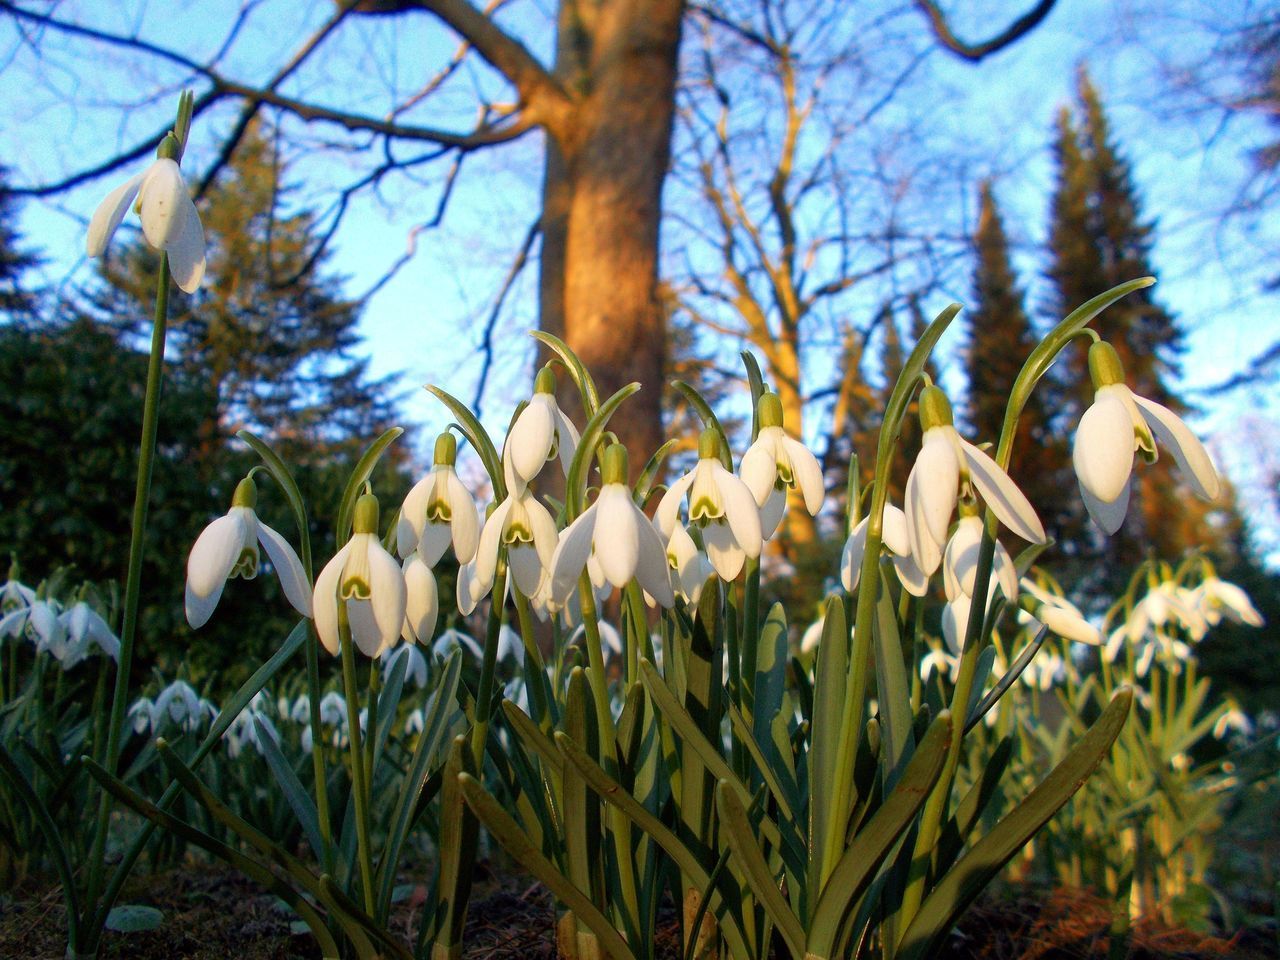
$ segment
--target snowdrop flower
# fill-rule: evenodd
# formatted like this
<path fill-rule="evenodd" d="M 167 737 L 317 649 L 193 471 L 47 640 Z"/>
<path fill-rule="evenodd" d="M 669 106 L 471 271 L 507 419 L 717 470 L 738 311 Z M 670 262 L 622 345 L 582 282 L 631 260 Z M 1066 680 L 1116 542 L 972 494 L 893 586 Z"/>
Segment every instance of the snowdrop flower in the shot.
<path fill-rule="evenodd" d="M 41 652 L 61 651 L 65 644 L 66 633 L 64 624 L 60 621 L 58 608 L 51 601 L 32 599 L 27 606 L 20 607 L 0 618 L 0 636 L 24 636 Z"/>
<path fill-rule="evenodd" d="M 541 470 L 547 461 L 559 457 L 563 470 L 567 474 L 580 437 L 572 423 L 559 408 L 555 399 L 556 383 L 554 373 L 544 366 L 535 379 L 533 396 L 513 424 L 507 437 L 503 453 L 504 471 L 514 476 L 516 483 L 507 482 L 512 494 L 520 494 Z"/>
<path fill-rule="evenodd" d="M 914 596 L 922 597 L 927 594 L 929 577 L 916 564 L 911 548 L 906 517 L 902 510 L 886 502 L 882 517 L 882 546 L 889 551 L 897 575 L 904 588 Z M 863 517 L 855 526 L 846 542 L 841 555 L 840 572 L 842 586 L 850 594 L 858 586 L 866 545 L 867 529 L 869 517 Z"/>
<path fill-rule="evenodd" d="M 1094 402 L 1082 416 L 1073 445 L 1073 462 L 1084 502 L 1092 519 L 1109 536 L 1122 524 L 1129 501 L 1129 480 L 1136 450 L 1149 462 L 1157 460 L 1156 440 L 1171 452 L 1182 474 L 1197 495 L 1209 501 L 1218 495 L 1220 483 L 1218 474 L 1205 448 L 1178 416 L 1163 406 L 1133 393 L 1125 383 L 1123 368 L 1113 346 L 1101 340 L 1090 347 L 1088 361 L 1095 392 Z"/>
<path fill-rule="evenodd" d="M 478 660 L 483 660 L 483 650 L 473 637 L 451 628 L 442 632 L 432 648 L 434 655 L 445 656 L 455 648 L 462 648 L 468 650 Z"/>
<path fill-rule="evenodd" d="M 436 440 L 433 470 L 412 488 L 403 503 L 397 526 L 397 549 L 402 559 L 407 557 L 416 549 L 427 567 L 434 567 L 451 541 L 459 564 L 468 563 L 475 556 L 479 535 L 479 518 L 474 499 L 457 475 L 455 467 L 457 444 L 452 432 L 444 432 Z"/>
<path fill-rule="evenodd" d="M 1208 625 L 1217 625 L 1224 614 L 1230 620 L 1236 623 L 1257 627 L 1263 626 L 1264 620 L 1252 603 L 1247 593 L 1236 584 L 1221 580 L 1216 575 L 1210 575 L 1197 587 L 1198 608 Z"/>
<path fill-rule="evenodd" d="M 192 687 L 183 680 L 175 680 L 157 696 L 154 706 L 153 724 L 163 721 L 182 726 L 187 732 L 193 729 L 202 721 L 205 710 L 201 700 Z"/>
<path fill-rule="evenodd" d="M 971 504 L 978 493 L 1001 523 L 1024 540 L 1037 543 L 1047 542 L 1044 530 L 1031 504 L 999 465 L 982 451 L 959 436 L 954 426 L 951 406 L 940 388 L 929 384 L 921 393 L 919 404 L 923 437 L 922 446 L 908 478 L 905 494 L 905 510 L 912 553 L 920 570 L 931 575 L 940 564 L 950 522 L 959 498 Z"/>
<path fill-rule="evenodd" d="M 339 601 L 346 605 L 351 637 L 358 649 L 368 657 L 376 657 L 396 642 L 405 623 L 407 600 L 405 580 L 399 564 L 383 547 L 377 533 L 379 508 L 377 498 L 371 494 L 364 494 L 358 499 L 354 513 L 352 536 L 323 569 L 316 581 L 314 604 L 316 629 L 320 640 L 331 654 L 339 654 Z"/>
<path fill-rule="evenodd" d="M 1187 602 L 1173 582 L 1166 580 L 1150 586 L 1147 594 L 1135 605 L 1127 623 L 1129 639 L 1136 642 L 1140 638 L 1149 634 L 1161 636 L 1168 625 L 1175 624 L 1184 628 L 1197 640 L 1201 639 L 1207 631 L 1207 625 L 1196 604 Z"/>
<path fill-rule="evenodd" d="M 36 592 L 17 580 L 17 566 L 15 561 L 11 566 L 9 578 L 0 589 L 0 624 L 8 620 L 9 626 L 0 626 L 0 638 L 7 636 L 20 637 L 25 621 L 15 619 L 10 621 L 8 616 L 31 605 L 36 599 Z"/>
<path fill-rule="evenodd" d="M 290 604 L 303 616 L 311 616 L 311 601 L 307 576 L 295 551 L 281 535 L 258 519 L 254 510 L 257 496 L 256 485 L 250 476 L 237 485 L 229 512 L 209 524 L 198 537 L 188 558 L 185 597 L 185 613 L 192 628 L 199 628 L 207 622 L 217 606 L 227 581 L 236 577 L 251 579 L 257 576 L 259 565 L 259 542 L 265 550 L 280 580 L 283 591 Z"/>
<path fill-rule="evenodd" d="M 920 671 L 922 681 L 927 682 L 932 674 L 936 674 L 940 677 L 945 676 L 949 678 L 950 682 L 954 683 L 958 677 L 961 659 L 948 653 L 936 638 L 930 637 L 928 641 L 929 651 L 921 660 Z"/>
<path fill-rule="evenodd" d="M 554 520 L 546 509 L 526 487 L 518 491 L 512 489 L 505 500 L 489 515 L 482 530 L 475 559 L 460 572 L 458 581 L 459 607 L 465 616 L 493 586 L 500 547 L 506 546 L 509 572 L 517 587 L 527 598 L 537 595 L 545 569 L 549 569 L 558 543 L 558 534 Z"/>
<path fill-rule="evenodd" d="M 383 657 L 383 672 L 384 680 L 389 677 L 397 662 L 403 658 L 408 658 L 405 670 L 405 681 L 412 681 L 417 689 L 421 689 L 425 687 L 428 681 L 428 667 L 425 656 L 413 643 L 404 643 Z"/>
<path fill-rule="evenodd" d="M 418 554 L 415 553 L 403 562 L 402 571 L 406 592 L 406 613 L 400 636 L 408 642 L 430 643 L 437 623 L 439 604 L 437 583 L 433 572 Z"/>
<path fill-rule="evenodd" d="M 259 721 L 266 734 L 274 743 L 279 744 L 280 740 L 279 733 L 270 719 L 266 714 L 250 706 L 241 712 L 223 734 L 223 738 L 227 743 L 227 755 L 233 759 L 237 758 L 246 746 L 253 746 L 260 756 L 264 751 L 258 729 Z"/>
<path fill-rule="evenodd" d="M 72 650 L 77 653 L 76 662 L 88 655 L 92 646 L 96 645 L 108 656 L 118 661 L 120 642 L 103 618 L 86 602 L 80 600 L 58 618 L 65 628 L 68 642 Z"/>
<path fill-rule="evenodd" d="M 1027 664 L 1019 678 L 1024 683 L 1033 688 L 1046 691 L 1065 679 L 1065 666 L 1062 659 L 1058 654 L 1046 651 L 1042 648 Z"/>
<path fill-rule="evenodd" d="M 141 697 L 130 705 L 127 711 L 127 721 L 135 734 L 144 735 L 152 728 L 156 721 L 155 705 L 151 699 L 146 697 Z"/>
<path fill-rule="evenodd" d="M 761 554 L 762 540 L 759 508 L 751 491 L 744 482 L 727 470 L 719 460 L 720 440 L 716 430 L 709 428 L 702 432 L 699 442 L 699 460 L 693 470 L 675 482 L 664 495 L 658 506 L 654 522 L 665 539 L 669 542 L 674 530 L 681 501 L 688 495 L 688 523 L 701 527 L 708 558 L 719 576 L 726 581 L 736 578 L 747 558 L 756 558 Z"/>
<path fill-rule="evenodd" d="M 1022 578 L 1021 585 L 1024 591 L 1030 595 L 1025 613 L 1035 622 L 1042 624 L 1056 635 L 1092 646 L 1101 646 L 1103 641 L 1099 629 L 1087 620 L 1079 609 L 1069 601 L 1043 589 L 1027 578 Z"/>
<path fill-rule="evenodd" d="M 347 721 L 346 699 L 336 691 L 329 691 L 321 699 L 319 712 L 321 723 L 327 726 L 334 726 L 341 727 L 346 725 Z"/>
<path fill-rule="evenodd" d="M 976 584 L 979 555 L 984 532 L 984 524 L 977 515 L 968 515 L 961 518 L 947 544 L 943 566 L 944 591 L 950 601 L 961 595 L 972 597 Z M 994 553 L 992 569 L 992 582 L 996 583 L 1010 602 L 1016 601 L 1018 596 L 1018 575 L 1013 562 L 1005 548 L 997 541 L 994 546 Z"/>
<path fill-rule="evenodd" d="M 310 700 L 308 695 L 304 693 L 298 696 L 292 705 L 287 711 L 283 710 L 281 712 L 282 716 L 287 715 L 294 723 L 303 724 L 309 722 L 310 714 Z"/>
<path fill-rule="evenodd" d="M 619 656 L 623 655 L 623 642 L 619 632 L 612 624 L 600 619 L 598 626 L 603 649 L 610 652 L 614 655 Z M 570 636 L 569 643 L 573 644 L 585 637 L 585 627 L 580 624 Z"/>
<path fill-rule="evenodd" d="M 743 456 L 739 471 L 741 478 L 750 490 L 761 512 L 762 537 L 767 540 L 775 534 L 786 507 L 788 490 L 799 490 L 810 515 L 815 517 L 821 508 L 825 495 L 822 472 L 814 456 L 803 444 L 787 435 L 783 428 L 783 413 L 780 401 L 776 394 L 770 392 L 762 395 L 758 404 L 760 428 L 756 439 Z"/>
<path fill-rule="evenodd" d="M 134 176 L 108 194 L 95 211 L 88 229 L 86 250 L 89 257 L 102 257 L 108 243 L 135 199 L 145 240 L 152 248 L 166 252 L 173 280 L 185 293 L 193 293 L 199 286 L 205 271 L 205 239 L 201 222 L 177 162 L 178 140 L 171 134 L 162 141 L 158 151 L 159 157 L 148 169 Z"/>
<path fill-rule="evenodd" d="M 525 650 L 523 640 L 520 634 L 505 623 L 499 627 L 496 660 L 501 661 L 510 661 L 517 664 L 523 663 Z"/>
<path fill-rule="evenodd" d="M 673 606 L 674 598 L 663 541 L 647 517 L 634 502 L 627 482 L 628 470 L 627 452 L 621 444 L 611 444 L 605 451 L 602 469 L 602 486 L 596 501 L 569 525 L 560 538 L 549 567 L 552 603 L 564 605 L 577 586 L 582 573 L 593 555 L 605 581 L 617 588 L 622 588 L 634 578 L 649 596 L 665 607 Z"/>
<path fill-rule="evenodd" d="M 667 563 L 675 594 L 682 598 L 686 603 L 694 606 L 698 604 L 702 590 L 707 580 L 715 571 L 708 557 L 699 549 L 683 524 L 676 521 L 673 526 L 666 548 Z"/>
<path fill-rule="evenodd" d="M 411 736 L 422 733 L 425 727 L 425 711 L 421 708 L 417 708 L 409 712 L 404 725 L 404 735 Z"/>
<path fill-rule="evenodd" d="M 1251 735 L 1253 731 L 1253 724 L 1247 715 L 1234 702 L 1228 701 L 1228 708 L 1220 715 L 1213 728 L 1213 736 L 1220 740 L 1225 738 L 1230 731 L 1234 731 L 1245 736 Z"/>

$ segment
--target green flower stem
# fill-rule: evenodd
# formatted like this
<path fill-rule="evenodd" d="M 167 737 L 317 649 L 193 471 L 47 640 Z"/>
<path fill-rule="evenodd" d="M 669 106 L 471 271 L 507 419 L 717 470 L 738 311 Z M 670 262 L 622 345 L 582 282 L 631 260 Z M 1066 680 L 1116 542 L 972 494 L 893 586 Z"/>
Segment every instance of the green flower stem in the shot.
<path fill-rule="evenodd" d="M 357 836 L 357 855 L 362 881 L 365 911 L 371 916 L 375 914 L 374 878 L 370 846 L 369 801 L 368 783 L 361 741 L 359 718 L 359 693 L 353 641 L 351 635 L 345 600 L 338 599 L 338 625 L 344 687 L 348 719 L 348 742 L 353 781 L 353 795 Z M 376 664 L 371 667 L 376 673 Z"/>
<path fill-rule="evenodd" d="M 543 681 L 545 674 L 545 664 L 538 646 L 528 598 L 515 589 L 514 594 L 516 609 L 525 656 L 525 683 L 534 720 L 545 735 L 550 736 L 554 726 L 554 717 L 545 696 Z M 533 683 L 529 678 L 536 675 L 540 678 Z"/>
<path fill-rule="evenodd" d="M 161 256 L 157 279 L 154 319 L 144 398 L 142 433 L 140 442 L 119 654 L 104 758 L 106 770 L 114 776 L 117 772 L 137 626 L 146 525 L 159 419 L 169 298 L 170 274 L 167 256 Z M 86 911 L 91 911 L 101 889 L 105 860 L 106 842 L 110 824 L 111 798 L 103 789 L 100 793 L 96 824 L 88 868 Z"/>
<path fill-rule="evenodd" d="M 485 646 L 476 696 L 475 723 L 472 729 L 471 748 L 476 770 L 483 770 L 483 758 L 488 729 L 492 718 L 493 690 L 500 631 L 503 623 L 507 573 L 505 564 L 500 561 L 491 592 L 491 604 L 487 627 Z"/>
<path fill-rule="evenodd" d="M 759 643 L 759 617 L 760 561 L 758 557 L 746 560 L 746 575 L 744 588 L 741 661 L 741 694 L 739 706 L 748 719 L 754 718 L 755 677 Z"/>
<path fill-rule="evenodd" d="M 381 687 L 381 669 L 377 660 L 371 660 L 368 687 L 368 704 L 367 727 L 368 733 L 364 746 L 366 773 L 366 782 L 372 787 L 373 782 L 374 752 L 376 747 L 379 709 L 378 699 Z"/>

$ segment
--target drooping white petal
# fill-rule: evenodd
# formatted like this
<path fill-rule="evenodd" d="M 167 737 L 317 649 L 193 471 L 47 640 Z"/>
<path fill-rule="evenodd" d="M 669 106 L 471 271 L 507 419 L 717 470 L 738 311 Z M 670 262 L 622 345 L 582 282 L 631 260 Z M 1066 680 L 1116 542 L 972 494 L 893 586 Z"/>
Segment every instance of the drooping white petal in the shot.
<path fill-rule="evenodd" d="M 414 485 L 404 499 L 397 522 L 397 551 L 402 559 L 409 557 L 419 546 L 419 540 L 423 535 L 426 507 L 435 483 L 435 475 L 434 470 Z M 429 564 L 434 564 L 439 557 L 425 560 Z"/>
<path fill-rule="evenodd" d="M 1098 500 L 1113 502 L 1128 483 L 1133 464 L 1135 445 L 1132 418 L 1128 408 L 1114 392 L 1104 388 L 1082 417 L 1073 442 L 1073 463 L 1077 477 L 1082 487 L 1089 490 Z"/>
<path fill-rule="evenodd" d="M 322 570 L 316 580 L 312 606 L 315 626 L 319 639 L 329 653 L 336 656 L 339 652 L 338 607 L 337 589 L 351 546 L 350 542 L 341 548 Z"/>
<path fill-rule="evenodd" d="M 954 445 L 946 431 L 954 432 L 952 427 L 936 427 L 926 431 L 922 448 L 908 476 L 905 507 L 910 545 L 918 566 L 925 572 L 931 574 L 942 560 L 942 545 L 947 541 L 947 530 L 958 496 L 960 467 Z"/>
<path fill-rule="evenodd" d="M 526 485 L 535 477 L 545 464 L 555 436 L 555 420 L 549 404 L 551 397 L 546 394 L 535 394 L 517 418 L 508 435 L 504 459 L 509 463 L 517 479 Z"/>
<path fill-rule="evenodd" d="M 1097 627 L 1087 621 L 1074 606 L 1064 603 L 1046 603 L 1037 608 L 1036 616 L 1052 632 L 1067 639 L 1097 646 L 1102 645 L 1102 639 Z"/>
<path fill-rule="evenodd" d="M 396 642 L 405 620 L 406 598 L 405 583 L 400 565 L 382 546 L 376 537 L 368 534 L 367 551 L 370 595 L 368 600 L 347 600 L 351 633 L 357 647 L 368 657 L 376 657 Z"/>
<path fill-rule="evenodd" d="M 424 562 L 433 567 L 443 556 L 453 538 L 452 524 L 433 522 L 425 519 L 420 537 L 416 543 L 417 552 Z M 476 544 L 472 543 L 472 556 L 467 560 L 474 559 Z M 459 561 L 464 563 L 469 561 Z"/>
<path fill-rule="evenodd" d="M 86 241 L 86 252 L 89 257 L 99 257 L 104 253 L 107 244 L 127 213 L 136 196 L 147 171 L 143 171 L 111 191 L 95 210 L 88 229 Z"/>
<path fill-rule="evenodd" d="M 967 595 L 962 593 L 954 600 L 950 601 L 944 606 L 941 619 L 944 638 L 951 653 L 958 656 L 962 653 L 961 644 L 966 630 L 972 602 L 971 598 Z"/>
<path fill-rule="evenodd" d="M 497 559 L 504 525 L 514 500 L 509 496 L 490 515 L 481 531 L 471 576 L 476 584 L 483 584 L 485 594 L 493 582 L 496 571 Z"/>
<path fill-rule="evenodd" d="M 796 485 L 802 494 L 807 512 L 812 516 L 816 516 L 822 506 L 825 496 L 825 486 L 821 468 L 814 455 L 804 444 L 790 437 L 783 437 L 783 446 L 790 460 Z"/>
<path fill-rule="evenodd" d="M 570 524 L 558 539 L 558 545 L 551 562 L 550 597 L 556 606 L 563 606 L 573 593 L 591 554 L 592 543 L 599 506 L 598 500 Z"/>
<path fill-rule="evenodd" d="M 904 588 L 911 594 L 917 597 L 923 597 L 928 593 L 929 575 L 924 573 L 916 563 L 912 554 L 909 552 L 903 555 L 893 555 L 893 563 L 898 577 Z"/>
<path fill-rule="evenodd" d="M 776 532 L 786 509 L 787 503 L 787 490 L 774 487 L 769 493 L 763 505 L 760 509 L 760 522 L 762 538 L 767 541 L 772 538 Z"/>
<path fill-rule="evenodd" d="M 885 503 L 882 519 L 882 541 L 891 553 L 901 557 L 911 554 L 910 537 L 905 513 L 894 505 Z"/>
<path fill-rule="evenodd" d="M 743 455 L 739 468 L 739 476 L 750 490 L 758 506 L 763 507 L 771 492 L 775 490 L 777 475 L 777 453 L 776 448 L 778 437 L 782 432 L 780 427 L 766 427 L 760 431 L 756 440 Z"/>
<path fill-rule="evenodd" d="M 865 550 L 867 532 L 868 518 L 864 517 L 854 528 L 843 547 L 840 564 L 840 575 L 843 588 L 850 593 L 857 587 L 860 579 L 860 570 Z"/>
<path fill-rule="evenodd" d="M 292 546 L 277 532 L 260 521 L 256 523 L 258 539 L 268 555 L 280 581 L 287 600 L 304 617 L 311 617 L 311 592 L 303 566 Z"/>
<path fill-rule="evenodd" d="M 1256 627 L 1262 627 L 1265 620 L 1253 604 L 1248 594 L 1236 584 L 1213 577 L 1205 580 L 1203 585 L 1205 594 L 1216 604 L 1220 604 L 1228 613 L 1229 617 L 1237 622 Z"/>
<path fill-rule="evenodd" d="M 447 492 L 451 514 L 452 539 L 456 558 L 460 564 L 468 562 L 474 557 L 478 545 L 479 529 L 479 516 L 473 499 L 469 491 L 451 468 L 446 475 Z"/>
<path fill-rule="evenodd" d="M 1083 501 L 1090 516 L 1099 527 L 1108 535 L 1114 534 L 1122 524 L 1127 511 L 1130 489 L 1128 485 L 1122 488 L 1120 495 L 1114 501 L 1106 502 L 1099 499 L 1081 484 L 1080 490 Z"/>
<path fill-rule="evenodd" d="M 530 523 L 534 540 L 533 544 L 542 570 L 549 570 L 558 542 L 558 531 L 554 519 L 546 508 L 534 498 L 528 497 L 525 505 Z"/>
<path fill-rule="evenodd" d="M 165 250 L 184 228 L 187 216 L 194 211 L 183 177 L 177 163 L 173 159 L 162 158 L 155 161 L 148 170 L 139 189 L 140 199 L 140 216 L 145 239 L 154 249 Z"/>
<path fill-rule="evenodd" d="M 1035 543 L 1045 543 L 1047 538 L 1042 525 L 1032 505 L 1004 470 L 981 450 L 961 438 L 960 445 L 965 457 L 971 479 L 986 504 L 990 507 L 1002 524 L 1023 539 Z"/>
<path fill-rule="evenodd" d="M 1162 446 L 1170 450 L 1182 473 L 1191 484 L 1198 496 L 1210 500 L 1216 498 L 1220 490 L 1220 478 L 1204 446 L 1179 417 L 1162 405 L 1135 394 L 1133 398 L 1143 417 Z"/>
<path fill-rule="evenodd" d="M 407 559 L 402 567 L 406 594 L 406 609 L 405 624 L 411 635 L 409 639 L 424 644 L 429 644 L 434 633 L 438 615 L 439 604 L 437 583 L 431 570 L 417 555 Z"/>
<path fill-rule="evenodd" d="M 602 490 L 596 504 L 598 517 L 593 538 L 595 557 L 606 580 L 615 587 L 622 588 L 632 579 L 639 561 L 639 526 L 629 490 L 623 484 L 608 484 Z"/>
<path fill-rule="evenodd" d="M 944 590 L 948 600 L 954 601 L 960 594 L 972 597 L 974 589 L 983 530 L 982 520 L 975 516 L 960 519 L 945 551 L 943 567 Z"/>
<path fill-rule="evenodd" d="M 205 237 L 199 216 L 190 197 L 184 190 L 178 202 L 186 208 L 182 216 L 182 225 L 171 239 L 166 248 L 172 278 L 179 288 L 188 294 L 193 293 L 199 288 L 206 269 Z"/>
<path fill-rule="evenodd" d="M 670 486 L 661 499 L 654 518 L 654 523 L 663 538 L 669 541 L 677 524 L 680 503 L 693 481 L 695 475 L 692 471 L 680 478 Z"/>
<path fill-rule="evenodd" d="M 762 534 L 759 509 L 751 492 L 743 482 L 717 462 L 711 462 L 716 485 L 723 503 L 724 514 L 738 545 L 747 557 L 758 558 L 762 545 Z"/>
<path fill-rule="evenodd" d="M 193 546 L 188 559 L 185 604 L 187 620 L 194 629 L 205 624 L 216 607 L 227 580 L 240 555 L 244 542 L 246 527 L 243 518 L 237 513 L 233 512 L 216 519 L 203 530 Z"/>
<path fill-rule="evenodd" d="M 559 408 L 552 397 L 551 405 L 556 432 L 558 452 L 563 472 L 567 476 L 580 439 L 576 428 L 570 419 Z"/>
<path fill-rule="evenodd" d="M 747 554 L 736 538 L 728 525 L 721 522 L 712 522 L 703 527 L 703 537 L 708 557 L 717 574 L 727 582 L 735 579 L 743 567 Z"/>
<path fill-rule="evenodd" d="M 661 606 L 668 608 L 674 605 L 674 594 L 665 550 L 660 536 L 647 517 L 628 497 L 628 504 L 635 518 L 638 537 L 638 560 L 634 576 L 646 594 Z"/>

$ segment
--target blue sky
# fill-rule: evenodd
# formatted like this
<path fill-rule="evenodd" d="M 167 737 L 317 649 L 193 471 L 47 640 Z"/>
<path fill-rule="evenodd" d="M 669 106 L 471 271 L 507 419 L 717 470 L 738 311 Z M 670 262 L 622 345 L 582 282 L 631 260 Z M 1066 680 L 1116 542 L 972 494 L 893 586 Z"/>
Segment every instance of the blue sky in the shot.
<path fill-rule="evenodd" d="M 992 174 L 1018 254 L 1020 274 L 1032 305 L 1044 297 L 1042 245 L 1053 171 L 1047 149 L 1054 111 L 1070 98 L 1077 64 L 1087 61 L 1142 192 L 1145 215 L 1159 224 L 1156 254 L 1161 300 L 1180 317 L 1190 345 L 1182 386 L 1204 411 L 1196 425 L 1246 495 L 1262 509 L 1266 491 L 1249 491 L 1280 435 L 1280 402 L 1268 392 L 1244 390 L 1220 399 L 1196 392 L 1228 378 L 1280 334 L 1276 297 L 1258 293 L 1265 265 L 1252 256 L 1249 238 L 1217 229 L 1214 215 L 1244 175 L 1247 151 L 1270 133 L 1259 121 L 1238 122 L 1214 139 L 1213 119 L 1162 121 L 1149 108 L 1160 92 L 1158 64 L 1165 47 L 1208 42 L 1178 15 L 1209 9 L 1201 0 L 1160 5 L 1155 20 L 1136 1 L 1062 0 L 1044 24 L 1016 46 L 974 67 L 938 53 L 929 58 L 929 87 L 911 95 L 937 98 L 940 108 L 930 114 L 939 146 L 955 145 L 973 155 L 973 180 Z M 536 209 L 541 157 L 535 135 L 512 148 L 470 157 L 441 230 L 413 232 L 434 208 L 443 171 L 429 171 L 418 183 L 402 179 L 356 201 L 335 246 L 331 268 L 348 277 L 352 294 L 369 288 L 412 241 L 416 255 L 369 303 L 361 323 L 375 374 L 398 374 L 410 395 L 406 415 L 425 426 L 425 442 L 446 417 L 419 386 L 430 380 L 469 400 L 479 373 L 478 325 Z M 3 160 L 21 181 L 55 178 L 155 128 L 172 109 L 173 95 L 149 96 L 174 76 L 167 68 L 84 60 L 83 49 L 45 44 L 39 62 L 6 24 L 0 26 L 0 50 L 8 54 L 0 79 L 0 94 L 15 110 L 0 139 Z M 412 90 L 424 63 L 447 58 L 454 44 L 429 18 L 368 20 L 333 49 L 330 71 L 380 90 Z M 83 282 L 89 275 L 81 258 L 83 223 L 100 197 L 132 168 L 44 203 L 26 203 L 22 229 L 47 258 L 44 275 L 53 284 Z M 57 11 L 198 52 L 219 37 L 230 5 L 189 0 L 178 4 L 138 4 L 126 20 L 114 5 L 64 4 Z M 528 269 L 510 297 L 485 412 L 495 430 L 506 422 L 504 403 L 526 389 L 531 350 L 521 331 L 536 324 L 535 269 Z M 222 67 L 232 75 L 249 75 L 329 14 L 330 3 L 263 5 Z M 467 73 L 436 101 L 434 122 L 466 124 L 475 87 L 500 96 L 501 88 L 481 70 Z M 366 161 L 317 152 L 294 163 L 291 176 L 318 194 Z M 937 198 L 940 224 L 972 226 L 975 188 L 957 184 L 954 193 Z M 1018 5 L 988 0 L 971 5 L 972 19 L 957 25 L 968 36 L 983 33 Z M 1267 551 L 1280 551 L 1280 518 L 1259 514 Z M 542 23 L 540 9 L 515 7 L 509 17 L 519 30 Z M 964 273 L 957 273 L 953 289 L 940 291 L 933 308 L 969 295 Z M 211 156 L 210 140 L 197 132 L 191 160 Z M 303 79 L 297 94 L 324 90 L 320 77 Z M 545 56 L 547 33 L 539 29 L 530 45 Z M 226 123 L 226 113 L 209 119 L 210 134 Z"/>

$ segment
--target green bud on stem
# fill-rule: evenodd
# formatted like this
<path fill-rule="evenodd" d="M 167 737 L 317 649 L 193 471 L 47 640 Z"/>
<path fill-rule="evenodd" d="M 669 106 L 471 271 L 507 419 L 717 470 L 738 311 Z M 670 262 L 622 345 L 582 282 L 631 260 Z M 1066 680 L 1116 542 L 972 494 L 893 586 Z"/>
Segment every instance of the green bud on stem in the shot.
<path fill-rule="evenodd" d="M 435 443 L 433 463 L 438 466 L 454 466 L 456 462 L 457 446 L 456 438 L 451 431 L 445 431 L 438 436 Z"/>
<path fill-rule="evenodd" d="M 257 494 L 256 485 L 252 477 L 245 477 L 238 484 L 234 492 L 232 500 L 232 507 L 246 507 L 253 510 L 256 506 Z"/>
<path fill-rule="evenodd" d="M 1123 366 L 1115 349 L 1107 341 L 1098 341 L 1090 346 L 1088 354 L 1088 366 L 1093 384 L 1096 389 L 1125 382 Z"/>
<path fill-rule="evenodd" d="M 604 456 L 602 470 L 602 481 L 604 485 L 627 483 L 629 471 L 628 454 L 626 448 L 620 444 L 614 443 L 607 447 Z"/>
<path fill-rule="evenodd" d="M 698 451 L 699 459 L 718 459 L 720 452 L 720 439 L 718 431 L 710 426 L 702 431 L 699 438 Z"/>
<path fill-rule="evenodd" d="M 353 521 L 353 534 L 376 534 L 379 520 L 379 502 L 375 495 L 368 493 L 359 497 L 355 507 Z"/>
<path fill-rule="evenodd" d="M 954 422 L 952 408 L 944 392 L 938 387 L 931 384 L 921 391 L 919 403 L 919 415 L 921 426 L 924 431 L 940 426 L 952 426 Z"/>
<path fill-rule="evenodd" d="M 157 159 L 170 159 L 176 162 L 180 159 L 182 148 L 181 143 L 173 133 L 168 133 L 162 140 L 157 148 Z"/>
<path fill-rule="evenodd" d="M 556 380 L 554 372 L 548 364 L 539 370 L 534 383 L 534 394 L 554 394 L 556 389 Z"/>
<path fill-rule="evenodd" d="M 779 397 L 774 392 L 766 392 L 761 395 L 758 406 L 759 425 L 761 429 L 772 427 L 781 427 L 783 423 L 783 411 Z"/>

